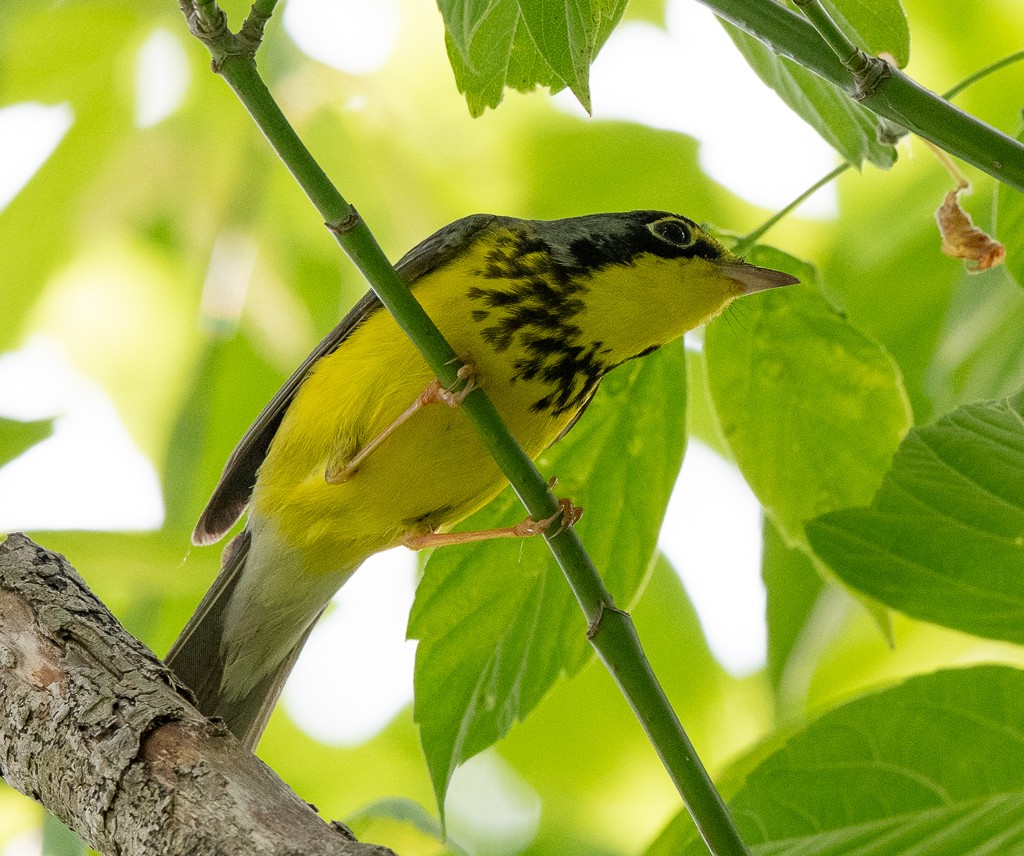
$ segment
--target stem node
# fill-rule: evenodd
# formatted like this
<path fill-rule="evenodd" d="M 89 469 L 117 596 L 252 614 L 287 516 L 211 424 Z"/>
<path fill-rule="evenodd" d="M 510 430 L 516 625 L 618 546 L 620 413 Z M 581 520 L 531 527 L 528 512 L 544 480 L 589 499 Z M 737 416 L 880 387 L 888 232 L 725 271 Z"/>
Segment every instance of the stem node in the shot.
<path fill-rule="evenodd" d="M 354 207 L 351 207 L 349 212 L 339 219 L 332 222 L 325 222 L 325 225 L 331 233 L 338 237 L 343 236 L 350 232 L 358 225 L 361 220 L 360 216 Z"/>
<path fill-rule="evenodd" d="M 631 622 L 631 618 L 628 612 L 615 606 L 614 603 L 608 602 L 601 600 L 598 605 L 598 611 L 596 617 L 592 620 L 587 629 L 587 639 L 592 642 L 601 630 L 603 620 L 607 612 L 612 612 L 624 617 L 627 621 Z"/>
<path fill-rule="evenodd" d="M 857 54 L 862 62 L 857 70 L 848 62 L 843 63 L 854 75 L 856 83 L 856 90 L 853 95 L 854 100 L 859 102 L 874 95 L 883 83 L 892 76 L 892 69 L 888 62 L 880 58 L 868 56 L 865 52 L 858 50 Z"/>

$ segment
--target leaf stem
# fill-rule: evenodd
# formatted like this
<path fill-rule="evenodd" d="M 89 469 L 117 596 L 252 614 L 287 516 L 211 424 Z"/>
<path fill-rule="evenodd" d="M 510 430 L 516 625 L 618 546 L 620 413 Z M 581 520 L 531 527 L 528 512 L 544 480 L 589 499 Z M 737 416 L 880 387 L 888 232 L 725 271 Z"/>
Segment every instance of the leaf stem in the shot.
<path fill-rule="evenodd" d="M 760 226 L 738 240 L 732 249 L 738 255 L 743 255 L 768 231 L 778 222 L 784 218 L 818 190 L 832 181 L 852 166 L 849 162 L 844 162 L 814 183 L 776 213 L 763 222 Z"/>
<path fill-rule="evenodd" d="M 975 72 L 947 91 L 942 95 L 946 99 L 951 100 L 963 91 L 991 74 L 1017 62 L 1024 60 L 1024 50 L 1020 50 L 990 64 Z"/>
<path fill-rule="evenodd" d="M 799 8 L 840 60 L 854 75 L 860 74 L 866 66 L 867 57 L 863 53 L 839 28 L 818 0 L 794 0 L 794 4 Z"/>
<path fill-rule="evenodd" d="M 574 530 L 569 528 L 546 539 L 589 623 L 591 641 L 626 696 L 658 752 L 713 854 L 720 856 L 749 856 L 724 804 L 678 720 L 646 658 L 629 615 L 618 610 Z M 198 33 L 214 54 L 214 68 L 224 77 L 322 216 L 328 228 L 423 355 L 431 369 L 446 387 L 456 385 L 461 362 L 396 272 L 363 220 L 332 184 L 285 117 L 260 76 L 251 54 L 209 43 Z M 496 409 L 478 388 L 467 396 L 461 406 L 531 515 L 539 520 L 557 513 L 559 506 L 548 484 L 503 423 Z M 274 5 L 264 0 L 262 12 Z"/>

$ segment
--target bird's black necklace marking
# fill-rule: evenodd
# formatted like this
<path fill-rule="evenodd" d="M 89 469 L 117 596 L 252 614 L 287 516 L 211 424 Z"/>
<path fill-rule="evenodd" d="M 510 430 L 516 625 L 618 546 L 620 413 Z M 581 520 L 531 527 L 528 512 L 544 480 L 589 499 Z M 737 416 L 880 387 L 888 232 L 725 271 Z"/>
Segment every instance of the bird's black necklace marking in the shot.
<path fill-rule="evenodd" d="M 566 268 L 556 264 L 548 245 L 534 235 L 508 233 L 500 236 L 487 255 L 484 267 L 477 272 L 481 282 L 469 288 L 465 294 L 475 305 L 471 317 L 481 325 L 482 337 L 500 353 L 514 347 L 524 353 L 513 362 L 513 380 L 540 381 L 550 390 L 530 406 L 535 412 L 548 411 L 557 416 L 580 409 L 589 399 L 602 376 L 611 368 L 603 358 L 608 352 L 601 342 L 584 342 L 582 330 L 573 321 L 585 307 L 583 297 L 589 289 L 587 271 Z"/>

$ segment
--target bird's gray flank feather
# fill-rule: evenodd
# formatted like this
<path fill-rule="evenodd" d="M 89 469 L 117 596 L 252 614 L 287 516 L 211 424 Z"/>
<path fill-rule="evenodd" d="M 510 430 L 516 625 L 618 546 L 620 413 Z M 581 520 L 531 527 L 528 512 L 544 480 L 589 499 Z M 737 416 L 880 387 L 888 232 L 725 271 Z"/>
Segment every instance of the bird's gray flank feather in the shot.
<path fill-rule="evenodd" d="M 243 571 L 251 543 L 250 532 L 246 529 L 233 539 L 225 551 L 220 573 L 165 658 L 166 663 L 192 692 L 196 699 L 196 707 L 208 717 L 219 716 L 249 751 L 254 751 L 296 660 L 319 616 L 312 621 L 284 659 L 274 665 L 254 687 L 244 694 L 236 697 L 226 697 L 223 687 L 224 660 L 221 649 L 225 627 L 225 614 Z"/>
<path fill-rule="evenodd" d="M 243 530 L 228 544 L 223 553 L 220 572 L 164 659 L 166 663 L 195 695 L 199 709 L 211 716 L 211 702 L 219 697 L 222 682 L 223 660 L 219 653 L 223 631 L 225 610 L 235 590 L 249 551 L 251 537 L 248 530 Z"/>

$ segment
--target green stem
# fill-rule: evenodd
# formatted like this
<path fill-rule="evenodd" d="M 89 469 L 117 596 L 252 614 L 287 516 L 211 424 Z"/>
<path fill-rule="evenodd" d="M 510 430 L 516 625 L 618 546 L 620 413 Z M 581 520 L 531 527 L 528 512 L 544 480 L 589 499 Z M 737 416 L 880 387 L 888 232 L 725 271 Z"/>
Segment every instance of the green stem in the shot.
<path fill-rule="evenodd" d="M 818 190 L 832 181 L 852 166 L 849 162 L 844 162 L 810 186 L 784 207 L 766 220 L 757 228 L 738 240 L 732 249 L 738 255 L 742 255 L 755 245 L 760 238 L 776 224 L 795 209 Z"/>
<path fill-rule="evenodd" d="M 265 18 L 270 18 L 279 0 L 254 0 L 251 9 L 250 15 L 255 13 Z"/>
<path fill-rule="evenodd" d="M 804 14 L 845 67 L 850 69 L 852 73 L 856 74 L 863 69 L 864 63 L 860 50 L 838 27 L 818 0 L 794 0 L 795 4 Z"/>
<path fill-rule="evenodd" d="M 750 852 L 739 835 L 724 803 L 666 697 L 647 659 L 630 616 L 624 610 L 608 609 L 599 627 L 591 630 L 591 642 L 632 708 L 677 787 L 691 816 L 711 854 L 715 856 L 750 856 Z"/>
<path fill-rule="evenodd" d="M 714 856 L 749 856 L 725 806 L 675 714 L 647 660 L 629 615 L 618 610 L 574 530 L 570 528 L 548 538 L 548 543 L 588 621 L 594 647 L 615 678 L 657 750 Z M 365 223 L 331 183 L 280 110 L 260 76 L 251 57 L 240 53 L 214 53 L 215 64 L 313 203 L 340 244 L 423 355 L 430 368 L 447 387 L 457 383 L 460 360 L 395 271 Z M 558 511 L 558 503 L 541 474 L 516 441 L 485 394 L 477 388 L 466 397 L 461 406 L 534 520 L 547 518 Z"/>
<path fill-rule="evenodd" d="M 239 36 L 251 45 L 251 55 L 255 55 L 255 52 L 262 40 L 264 27 L 272 15 L 278 0 L 254 0 L 249 12 L 242 26 Z"/>
<path fill-rule="evenodd" d="M 776 53 L 789 58 L 847 92 L 877 114 L 926 139 L 953 155 L 977 167 L 1007 185 L 1024 192 L 1024 144 L 954 107 L 934 93 L 930 92 L 896 69 L 864 90 L 853 73 L 848 69 L 810 23 L 773 0 L 700 0 L 718 15 L 761 41 Z"/>
<path fill-rule="evenodd" d="M 944 93 L 943 97 L 949 101 L 968 88 L 991 74 L 1017 62 L 1024 60 L 1024 50 L 1021 50 L 978 70 Z"/>
<path fill-rule="evenodd" d="M 225 20 L 224 14 L 217 4 L 216 0 L 194 0 L 193 4 L 197 17 L 209 30 L 218 29 L 222 26 Z"/>

